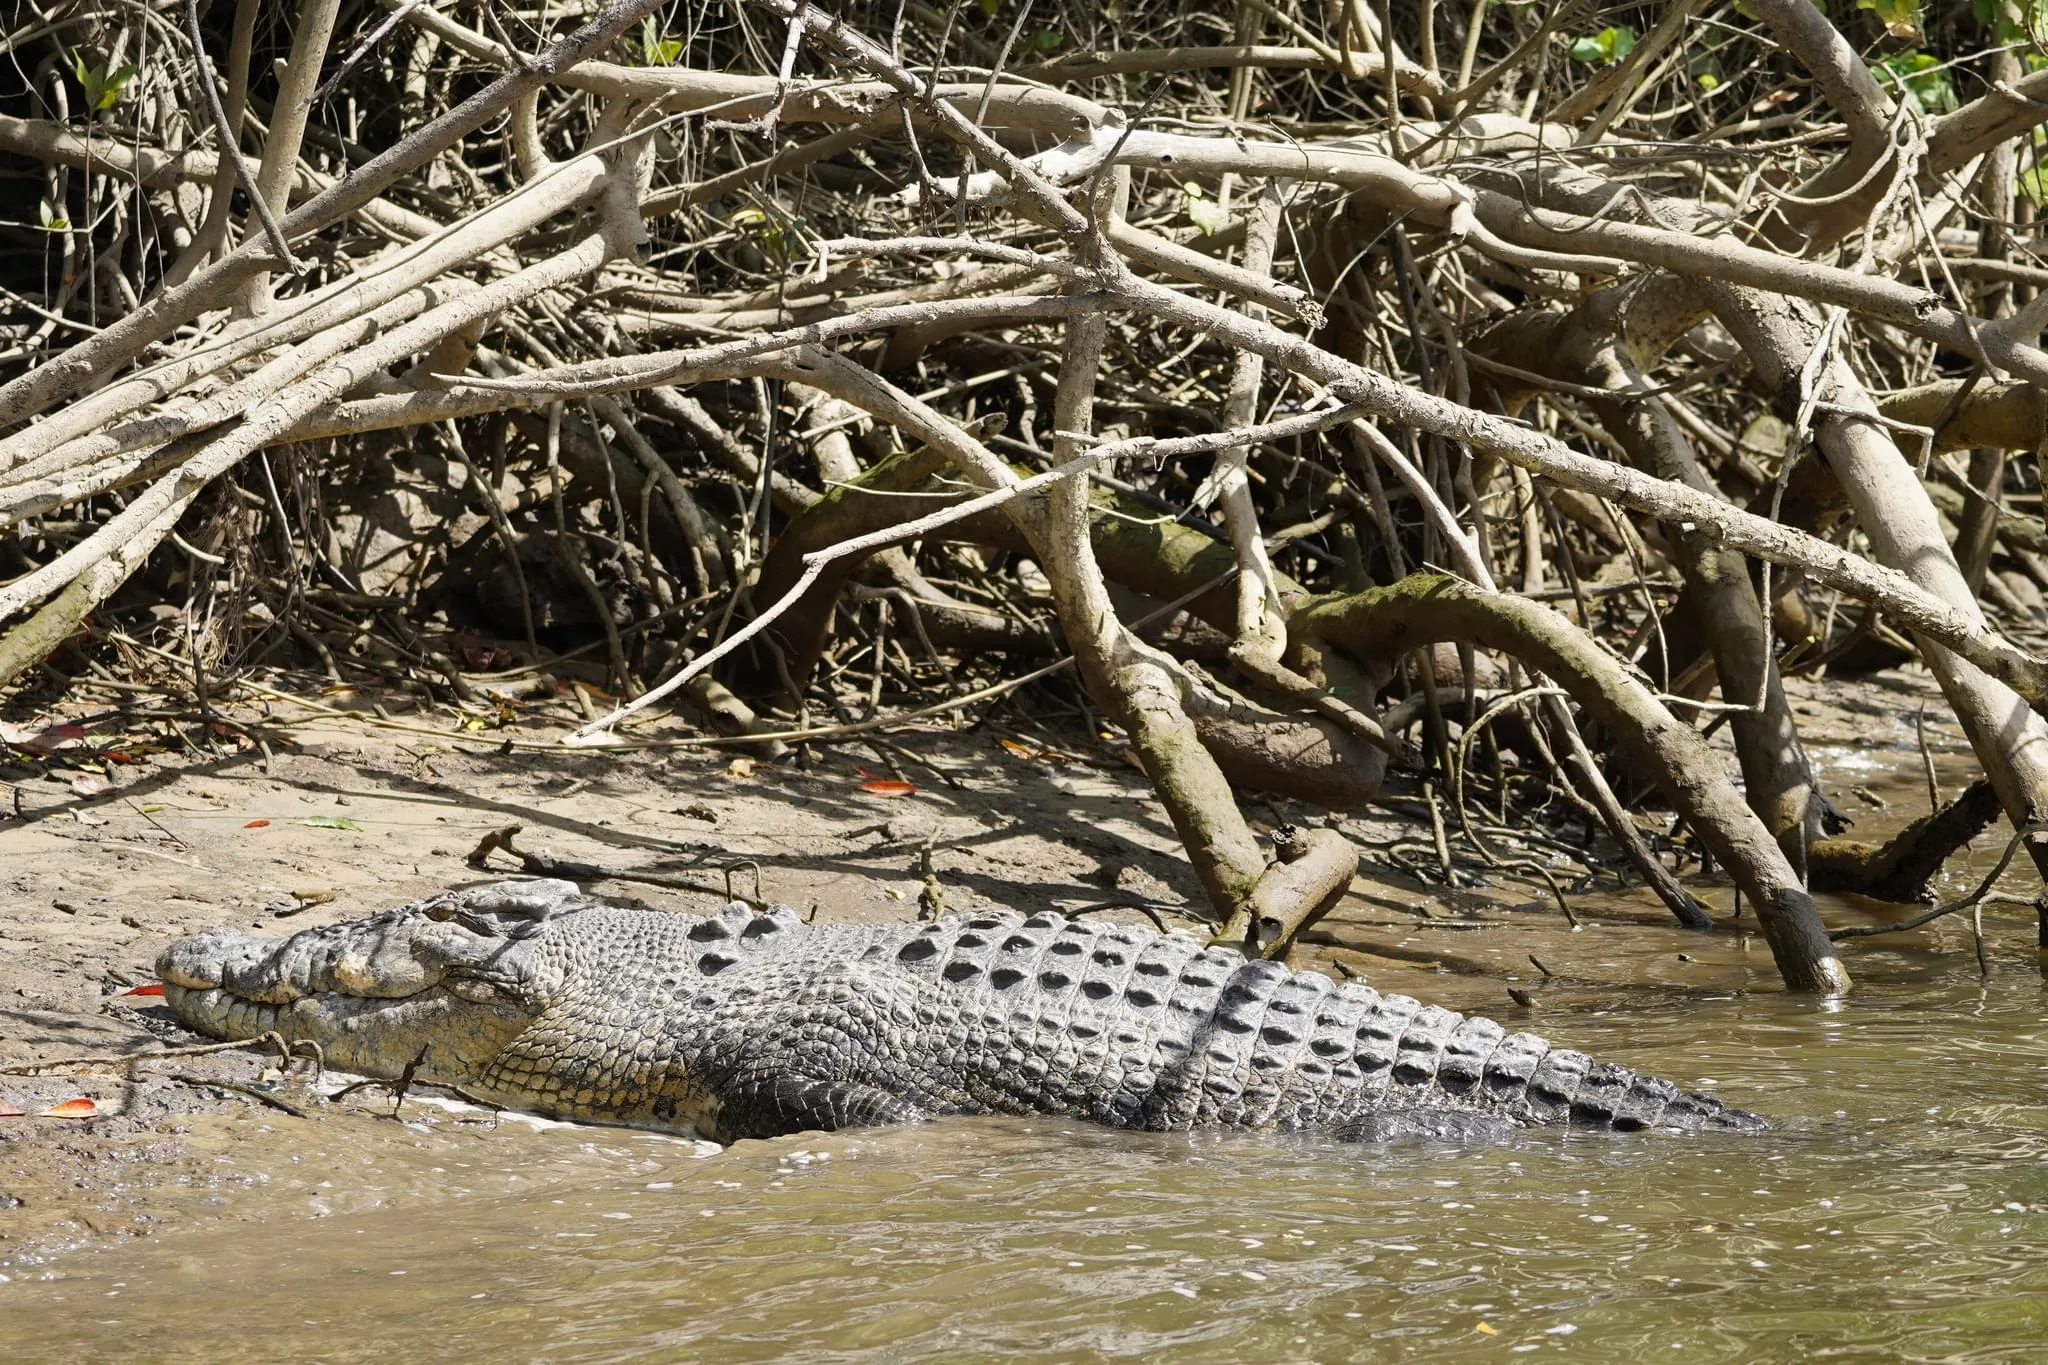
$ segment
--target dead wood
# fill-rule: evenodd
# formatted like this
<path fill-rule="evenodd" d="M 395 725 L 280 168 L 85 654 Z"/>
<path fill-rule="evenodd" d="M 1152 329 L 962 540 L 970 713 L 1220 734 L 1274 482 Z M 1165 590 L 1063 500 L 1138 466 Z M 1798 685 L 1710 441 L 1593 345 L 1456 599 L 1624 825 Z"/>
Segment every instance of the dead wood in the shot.
<path fill-rule="evenodd" d="M 1682 919 L 1704 917 L 1628 809 L 1657 790 L 1761 913 L 1786 981 L 1811 990 L 1847 985 L 1798 879 L 1915 891 L 1963 815 L 1863 856 L 1818 835 L 1827 805 L 1783 677 L 1926 659 L 2016 828 L 2048 812 L 2048 666 L 2030 633 L 2048 605 L 2040 462 L 2048 273 L 2025 259 L 2039 188 L 2024 151 L 2048 112 L 2048 79 L 2017 56 L 2031 35 L 1962 5 L 1820 11 L 1802 0 L 1646 9 L 1250 4 L 1226 34 L 1199 7 L 1140 6 L 1107 42 L 1100 12 L 1060 2 L 1026 14 L 740 0 L 728 23 L 689 26 L 649 0 L 528 16 L 312 0 L 273 25 L 247 0 L 154 13 L 92 0 L 1 24 L 15 60 L 0 81 L 0 176 L 23 209 L 0 237 L 0 706 L 53 716 L 72 686 L 174 685 L 202 717 L 301 660 L 334 686 L 404 689 L 450 709 L 465 733 L 526 723 L 544 706 L 565 743 L 636 742 L 678 693 L 721 743 L 825 745 L 984 699 L 1048 708 L 1143 762 L 1222 922 L 1258 951 L 1287 943 L 1344 891 L 1352 847 L 1338 827 L 1264 847 L 1240 804 L 1251 790 L 1340 812 L 1422 785 L 1439 876 L 1451 875 L 1445 812 L 1482 784 L 1507 824 L 1520 796 L 1553 797 L 1609 830 Z M 1029 690 L 1011 659 L 1065 650 L 1083 682 Z M 1743 793 L 1700 736 L 1729 727 Z M 1215 671 L 1132 623 L 1154 616 Z"/>
<path fill-rule="evenodd" d="M 1931 882 L 1945 863 L 2001 815 L 1997 794 L 1989 780 L 1978 780 L 1945 807 L 1917 819 L 1880 845 L 1835 836 L 1817 841 L 1812 849 L 1811 888 L 1818 892 L 1849 893 L 1895 903 L 1912 904 L 1932 899 Z"/>

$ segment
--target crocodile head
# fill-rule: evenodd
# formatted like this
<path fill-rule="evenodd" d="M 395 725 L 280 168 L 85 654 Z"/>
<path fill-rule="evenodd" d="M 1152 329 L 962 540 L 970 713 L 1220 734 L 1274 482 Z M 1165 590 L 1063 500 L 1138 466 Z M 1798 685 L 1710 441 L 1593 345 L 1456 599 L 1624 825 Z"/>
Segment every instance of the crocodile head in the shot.
<path fill-rule="evenodd" d="M 163 953 L 157 964 L 167 1004 L 182 1023 L 206 1035 L 226 1039 L 256 1038 L 269 1031 L 319 1042 L 331 1064 L 373 1076 L 394 1077 L 427 1052 L 421 1075 L 455 1084 L 477 1074 L 543 1013 L 562 988 L 565 964 L 545 947 L 540 933 L 547 921 L 591 906 L 574 885 L 560 880 L 496 884 L 433 899 L 364 920 L 307 930 L 282 940 L 266 940 L 220 929 L 181 940 Z"/>

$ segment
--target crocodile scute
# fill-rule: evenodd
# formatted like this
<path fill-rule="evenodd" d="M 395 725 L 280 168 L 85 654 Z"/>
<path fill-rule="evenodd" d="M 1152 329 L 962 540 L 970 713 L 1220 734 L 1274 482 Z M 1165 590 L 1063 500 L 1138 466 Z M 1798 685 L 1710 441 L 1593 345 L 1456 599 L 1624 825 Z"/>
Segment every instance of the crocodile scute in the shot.
<path fill-rule="evenodd" d="M 1752 1133 L 1766 1126 L 1756 1115 L 1488 1021 L 1150 930 L 1012 913 L 957 916 L 922 925 L 806 925 L 785 908 L 758 915 L 735 903 L 708 917 L 606 903 L 563 881 L 537 880 L 486 885 L 271 941 L 218 930 L 176 942 L 158 960 L 168 1006 L 185 1025 L 211 1037 L 313 1039 L 332 1063 L 373 1076 L 417 1075 L 490 1103 L 567 1118 L 689 1132 L 722 1141 L 970 1114 L 1049 1115 L 1154 1132 L 1222 1128 L 1370 1141 L 1407 1136 L 1481 1138 L 1541 1125 Z"/>

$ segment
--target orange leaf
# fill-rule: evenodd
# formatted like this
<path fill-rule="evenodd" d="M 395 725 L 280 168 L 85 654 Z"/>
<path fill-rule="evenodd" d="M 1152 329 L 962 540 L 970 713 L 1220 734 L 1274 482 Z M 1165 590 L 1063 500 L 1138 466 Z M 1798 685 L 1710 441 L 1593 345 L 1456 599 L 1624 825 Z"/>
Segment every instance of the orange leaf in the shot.
<path fill-rule="evenodd" d="M 1018 741 L 1007 738 L 999 738 L 998 742 L 1007 751 L 1016 756 L 1029 759 L 1035 756 L 1036 752 L 1032 747 Z"/>
<path fill-rule="evenodd" d="M 35 1117 L 82 1119 L 97 1117 L 99 1112 L 96 1102 L 92 1098 L 82 1096 L 67 1100 L 38 1112 Z"/>
<path fill-rule="evenodd" d="M 162 982 L 153 982 L 134 987 L 116 994 L 123 997 L 149 996 L 160 997 L 166 994 Z"/>
<path fill-rule="evenodd" d="M 261 819 L 259 818 L 246 822 L 243 828 L 247 829 L 268 827 L 271 822 L 267 819 Z"/>
<path fill-rule="evenodd" d="M 918 789 L 910 782 L 891 779 L 871 779 L 860 784 L 860 790 L 873 794 L 889 796 L 907 796 L 915 793 Z"/>
<path fill-rule="evenodd" d="M 24 1116 L 25 1111 L 6 1102 L 0 1100 L 0 1117 L 15 1117 Z"/>

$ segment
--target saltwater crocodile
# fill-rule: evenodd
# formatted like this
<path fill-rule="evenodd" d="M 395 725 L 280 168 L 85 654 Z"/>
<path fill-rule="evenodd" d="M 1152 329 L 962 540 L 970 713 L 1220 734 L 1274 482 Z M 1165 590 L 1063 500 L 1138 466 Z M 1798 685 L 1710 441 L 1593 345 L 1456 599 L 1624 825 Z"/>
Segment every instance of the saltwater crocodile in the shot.
<path fill-rule="evenodd" d="M 1414 1134 L 1472 1138 L 1543 1124 L 1753 1132 L 1765 1127 L 1758 1116 L 1487 1021 L 1173 936 L 1039 915 L 988 914 L 919 925 L 806 926 L 786 909 L 757 916 L 738 903 L 706 918 L 595 901 L 565 881 L 490 884 L 272 941 L 219 930 L 178 941 L 158 961 L 168 1005 L 183 1023 L 213 1037 L 315 1039 L 333 1064 L 387 1079 L 407 1070 L 486 1102 L 561 1117 L 698 1133 L 721 1141 L 966 1114 L 1052 1115 L 1150 1131 L 1221 1127 L 1367 1140 Z"/>

